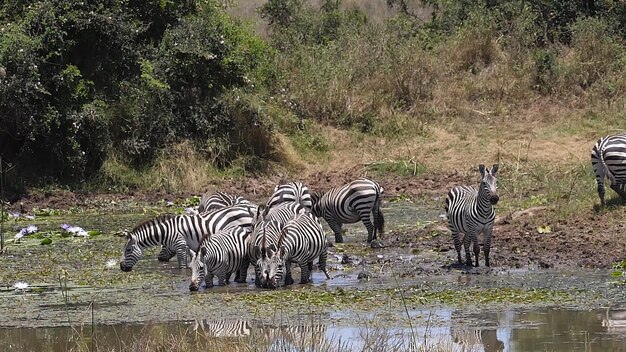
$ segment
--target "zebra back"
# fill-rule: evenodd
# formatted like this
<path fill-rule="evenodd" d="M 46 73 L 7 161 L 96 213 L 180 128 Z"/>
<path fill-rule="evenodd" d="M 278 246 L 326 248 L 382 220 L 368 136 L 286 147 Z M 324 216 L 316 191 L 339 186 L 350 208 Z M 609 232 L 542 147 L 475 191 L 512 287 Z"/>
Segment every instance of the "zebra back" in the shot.
<path fill-rule="evenodd" d="M 289 183 L 278 185 L 273 189 L 275 190 L 266 204 L 266 208 L 270 209 L 275 206 L 284 202 L 293 202 L 298 203 L 309 209 L 312 207 L 312 202 L 310 193 L 307 187 L 300 182 L 289 182 Z"/>
<path fill-rule="evenodd" d="M 207 192 L 202 195 L 198 208 L 199 213 L 211 211 L 242 204 L 250 205 L 251 203 L 247 200 L 242 197 L 230 194 L 223 192 L 219 191 L 214 193 Z"/>

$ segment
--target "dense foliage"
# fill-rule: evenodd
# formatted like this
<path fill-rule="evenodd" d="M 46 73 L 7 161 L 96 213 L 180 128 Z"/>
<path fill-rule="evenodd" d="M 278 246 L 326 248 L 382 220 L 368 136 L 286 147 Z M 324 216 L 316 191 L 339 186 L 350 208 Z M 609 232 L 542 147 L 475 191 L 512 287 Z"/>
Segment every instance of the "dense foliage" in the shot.
<path fill-rule="evenodd" d="M 26 184 L 75 184 L 103 174 L 111 181 L 120 170 L 150 170 L 163 155 L 183 153 L 180 145 L 189 146 L 208 164 L 221 169 L 238 163 L 244 170 L 267 170 L 267 161 L 283 159 L 284 139 L 278 140 L 276 131 L 286 136 L 303 159 L 307 153 L 326 153 L 328 143 L 311 128 L 312 121 L 386 136 L 410 132 L 419 133 L 429 121 L 496 104 L 514 108 L 539 96 L 579 102 L 623 96 L 626 86 L 621 73 L 626 67 L 626 2 L 611 0 L 548 1 L 386 0 L 395 15 L 375 21 L 358 8 L 342 6 L 342 1 L 266 0 L 258 11 L 269 27 L 266 41 L 226 13 L 222 3 L 211 0 L 122 0 L 58 1 L 54 0 L 4 1 L 0 7 L 0 151 L 3 161 L 14 165 L 13 176 Z"/>

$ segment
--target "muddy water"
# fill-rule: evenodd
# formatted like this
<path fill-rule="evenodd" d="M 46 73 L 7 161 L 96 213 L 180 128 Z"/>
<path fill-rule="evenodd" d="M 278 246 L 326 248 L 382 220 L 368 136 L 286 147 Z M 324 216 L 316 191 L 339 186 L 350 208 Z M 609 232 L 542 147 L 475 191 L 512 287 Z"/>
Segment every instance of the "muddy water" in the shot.
<path fill-rule="evenodd" d="M 429 319 L 429 326 L 398 327 L 348 326 L 305 321 L 287 325 L 274 322 L 262 322 L 258 320 L 228 320 L 198 319 L 173 323 L 101 325 L 85 326 L 77 330 L 66 327 L 42 328 L 0 329 L 0 339 L 6 351 L 65 351 L 78 346 L 88 347 L 95 340 L 100 350 L 125 350 L 144 335 L 186 337 L 191 344 L 199 349 L 231 344 L 252 344 L 262 340 L 268 346 L 281 346 L 280 350 L 300 350 L 308 344 L 319 346 L 332 346 L 346 350 L 361 351 L 366 343 L 371 344 L 374 340 L 408 348 L 412 346 L 435 347 L 449 351 L 626 351 L 626 309 L 579 311 L 556 309 L 546 309 L 526 311 L 504 311 L 495 313 L 466 315 L 458 311 L 442 309 L 411 312 Z"/>
<path fill-rule="evenodd" d="M 614 307 L 626 307 L 625 291 L 612 284 L 608 273 L 600 271 L 563 272 L 552 270 L 517 270 L 463 271 L 441 269 L 441 263 L 454 262 L 453 253 L 414 253 L 408 248 L 389 248 L 373 251 L 365 245 L 366 229 L 360 224 L 346 226 L 346 244 L 329 249 L 329 263 L 332 279 L 328 280 L 316 270 L 313 275 L 313 284 L 305 287 L 294 285 L 279 293 L 290 294 L 304 303 L 284 312 L 288 319 L 282 320 L 282 312 L 268 320 L 258 321 L 258 310 L 269 307 L 250 297 L 263 297 L 264 292 L 255 288 L 249 277 L 248 284 L 216 287 L 192 294 L 188 290 L 189 271 L 177 268 L 175 261 L 160 264 L 155 258 L 156 250 L 149 251 L 131 273 L 121 273 L 117 267 L 107 268 L 106 261 L 120 256 L 124 240 L 111 234 L 155 215 L 149 213 L 136 213 L 36 218 L 34 222 L 42 231 L 59 229 L 60 223 L 69 223 L 90 230 L 101 230 L 103 235 L 87 239 L 54 239 L 52 245 L 40 246 L 40 240 L 24 239 L 22 244 L 10 246 L 7 255 L 1 256 L 0 289 L 0 351 L 61 351 L 95 342 L 100 350 L 128 350 L 128 344 L 145 335 L 184 335 L 205 351 L 233 341 L 232 331 L 223 327 L 220 319 L 228 318 L 228 326 L 240 326 L 244 336 L 263 335 L 269 347 L 284 344 L 298 350 L 294 335 L 310 333 L 314 337 L 334 346 L 358 350 L 370 340 L 385 341 L 409 347 L 424 344 L 447 350 L 525 351 L 622 350 L 626 344 L 626 314 Z M 570 292 L 579 299 L 567 304 L 535 302 L 511 305 L 505 303 L 476 305 L 468 302 L 454 308 L 439 304 L 413 304 L 409 309 L 384 303 L 390 289 L 408 290 L 412 287 L 427 287 L 436 290 L 469 290 L 477 288 L 499 288 L 560 290 Z M 387 231 L 413 230 L 438 219 L 442 213 L 438 199 L 428 203 L 391 202 L 384 209 Z M 331 306 L 324 301 L 316 303 L 320 292 L 348 295 L 364 292 L 375 297 L 376 304 L 346 304 Z M 294 317 L 310 316 L 309 310 L 324 312 L 314 323 L 295 321 Z M 16 280 L 28 281 L 29 288 L 21 292 L 11 287 Z M 415 274 L 415 268 L 429 265 L 437 269 L 426 275 Z M 345 254 L 349 254 L 356 260 L 354 265 L 341 264 Z M 365 271 L 372 275 L 366 280 L 359 279 L 359 274 Z M 69 279 L 65 284 L 59 281 L 60 274 Z M 234 317 L 245 319 L 236 324 L 231 321 Z M 599 308 L 613 306 L 610 312 Z M 297 268 L 293 276 L 300 277 Z M 406 318 L 407 309 L 411 319 Z"/>

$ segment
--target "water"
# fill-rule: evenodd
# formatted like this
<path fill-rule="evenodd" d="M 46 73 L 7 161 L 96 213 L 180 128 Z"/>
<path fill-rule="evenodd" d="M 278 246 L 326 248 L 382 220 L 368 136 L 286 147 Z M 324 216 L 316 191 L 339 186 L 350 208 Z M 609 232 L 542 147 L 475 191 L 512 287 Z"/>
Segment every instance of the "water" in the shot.
<path fill-rule="evenodd" d="M 377 327 L 374 320 L 362 326 L 323 324 L 318 319 L 306 317 L 302 321 L 285 324 L 252 320 L 223 320 L 201 319 L 171 323 L 100 325 L 90 326 L 74 329 L 69 327 L 39 328 L 0 328 L 0 340 L 5 351 L 66 351 L 77 346 L 88 346 L 94 340 L 99 350 L 125 350 L 143 337 L 152 335 L 153 341 L 163 336 L 183 337 L 198 349 L 233 344 L 256 344 L 264 340 L 266 350 L 280 345 L 282 350 L 301 350 L 307 346 L 333 346 L 338 349 L 359 351 L 373 343 L 408 347 L 416 346 L 447 351 L 620 351 L 626 351 L 626 308 L 618 309 L 583 311 L 552 309 L 525 311 L 506 311 L 494 313 L 466 315 L 459 311 L 441 310 L 411 312 L 427 319 L 427 324 L 410 327 Z"/>

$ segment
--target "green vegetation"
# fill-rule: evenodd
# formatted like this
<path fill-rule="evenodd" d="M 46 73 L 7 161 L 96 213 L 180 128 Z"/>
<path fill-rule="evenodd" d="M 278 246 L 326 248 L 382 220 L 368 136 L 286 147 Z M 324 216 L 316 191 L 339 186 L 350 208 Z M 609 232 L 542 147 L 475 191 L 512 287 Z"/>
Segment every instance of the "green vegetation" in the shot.
<path fill-rule="evenodd" d="M 626 68 L 626 4 L 614 1 L 424 1 L 392 0 L 381 18 L 350 1 L 258 0 L 259 14 L 267 25 L 263 38 L 216 0 L 107 2 L 34 0 L 28 2 L 9 0 L 0 5 L 0 156 L 16 168 L 6 175 L 11 194 L 19 194 L 25 187 L 54 184 L 122 191 L 135 189 L 200 190 L 214 177 L 238 177 L 279 168 L 296 169 L 306 164 L 333 165 L 335 153 L 351 155 L 362 151 L 362 143 L 384 139 L 387 148 L 374 148 L 370 160 L 392 160 L 375 171 L 411 176 L 425 170 L 438 171 L 467 165 L 483 155 L 469 144 L 480 137 L 498 144 L 487 148 L 494 159 L 527 168 L 550 163 L 527 151 L 542 137 L 566 139 L 575 136 L 591 140 L 620 126 L 626 87 L 622 74 Z M 525 148 L 510 145 L 520 140 L 518 128 L 526 125 Z M 466 157 L 461 162 L 447 159 L 445 151 Z M 573 163 L 561 160 L 557 168 L 571 168 Z M 570 174 L 589 177 L 581 167 Z M 535 123 L 535 133 L 528 137 L 530 123 Z M 541 191 L 550 201 L 554 197 L 545 190 Z"/>

